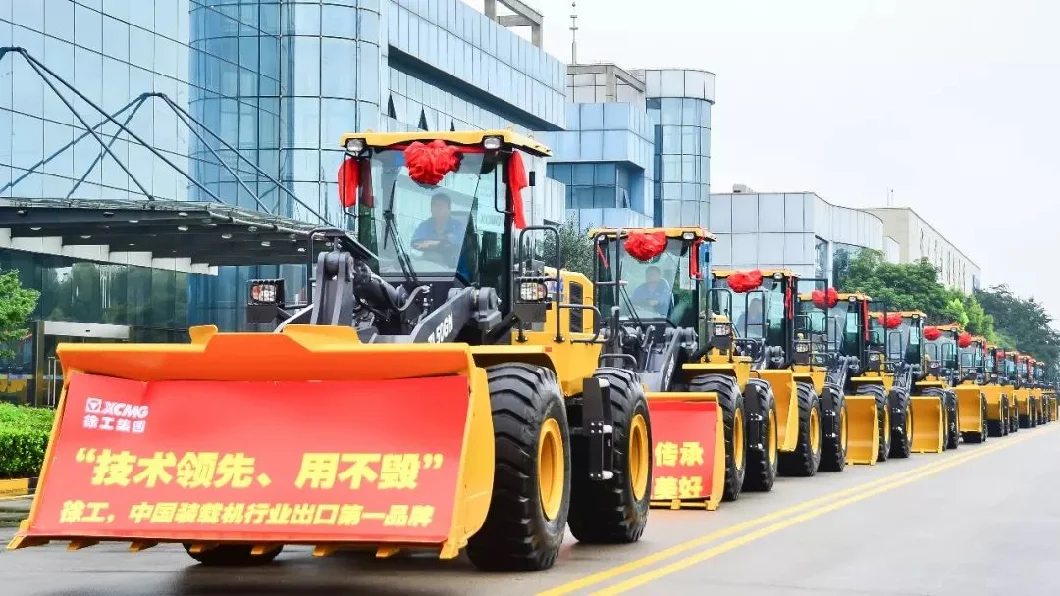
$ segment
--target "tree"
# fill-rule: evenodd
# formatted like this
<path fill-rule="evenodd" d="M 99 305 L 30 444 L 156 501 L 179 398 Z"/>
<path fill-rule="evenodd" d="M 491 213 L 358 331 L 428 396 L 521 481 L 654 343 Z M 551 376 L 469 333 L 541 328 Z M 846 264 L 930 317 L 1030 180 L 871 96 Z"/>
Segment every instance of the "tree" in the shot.
<path fill-rule="evenodd" d="M 1003 344 L 1042 360 L 1052 363 L 1060 362 L 1060 333 L 1052 327 L 1053 318 L 1039 301 L 1033 298 L 1023 299 L 1013 293 L 1006 284 L 1000 284 L 987 289 L 976 291 L 976 297 L 981 304 L 985 313 L 992 317 Z"/>
<path fill-rule="evenodd" d="M 11 346 L 24 339 L 29 332 L 23 325 L 35 308 L 40 294 L 35 290 L 23 288 L 17 271 L 12 270 L 0 274 L 0 360 L 13 358 L 15 354 Z"/>
<path fill-rule="evenodd" d="M 996 341 L 993 318 L 986 312 L 975 296 L 966 295 L 958 290 L 948 288 L 938 281 L 938 271 L 926 258 L 916 262 L 897 264 L 885 262 L 880 251 L 865 249 L 853 258 L 836 284 L 838 289 L 845 291 L 861 291 L 893 310 L 918 310 L 926 313 L 929 323 L 940 324 L 957 322 L 971 333 Z"/>
<path fill-rule="evenodd" d="M 561 260 L 564 269 L 582 273 L 592 280 L 593 274 L 593 244 L 589 236 L 589 228 L 581 229 L 572 218 L 568 218 L 559 228 L 559 248 Z M 550 266 L 555 263 L 556 255 L 556 241 L 552 233 L 545 234 L 543 246 L 543 258 L 546 264 Z"/>

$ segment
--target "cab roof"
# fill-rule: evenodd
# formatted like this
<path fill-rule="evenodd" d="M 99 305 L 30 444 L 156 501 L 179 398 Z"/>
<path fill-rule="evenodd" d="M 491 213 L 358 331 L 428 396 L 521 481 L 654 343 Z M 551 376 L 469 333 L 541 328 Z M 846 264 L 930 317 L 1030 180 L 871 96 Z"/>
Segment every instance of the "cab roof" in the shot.
<path fill-rule="evenodd" d="M 963 332 L 963 326 L 957 323 L 949 323 L 945 324 L 935 325 L 935 327 L 942 331 L 954 331 Z"/>
<path fill-rule="evenodd" d="M 911 317 L 915 315 L 921 318 L 926 318 L 927 314 L 922 311 L 914 310 L 909 311 L 898 311 L 903 318 Z"/>
<path fill-rule="evenodd" d="M 599 227 L 590 229 L 589 234 L 591 238 L 601 234 L 612 237 L 620 234 L 625 236 L 632 232 L 653 234 L 663 232 L 667 238 L 680 239 L 687 233 L 692 233 L 695 237 L 714 242 L 716 237 L 704 228 L 697 226 L 685 226 L 683 227 L 667 227 L 633 228 Z"/>
<path fill-rule="evenodd" d="M 506 129 L 493 129 L 491 130 L 445 131 L 430 131 L 380 132 L 368 131 L 343 134 L 340 140 L 339 147 L 345 147 L 347 140 L 355 138 L 363 139 L 368 147 L 386 147 L 397 144 L 411 143 L 415 141 L 428 142 L 438 139 L 454 144 L 469 145 L 481 145 L 486 137 L 500 137 L 504 144 L 537 156 L 551 156 L 552 152 L 550 148 L 531 137 Z"/>
<path fill-rule="evenodd" d="M 850 297 L 865 301 L 871 301 L 871 297 L 861 292 L 853 292 L 851 293 L 841 292 L 836 295 L 840 301 L 849 301 Z M 804 292 L 799 294 L 799 300 L 805 301 L 812 300 L 812 292 Z"/>
<path fill-rule="evenodd" d="M 779 273 L 785 277 L 797 277 L 795 273 L 791 270 L 785 269 L 758 269 L 761 273 L 763 277 L 773 277 L 774 275 Z M 727 269 L 714 269 L 712 272 L 716 278 L 724 278 L 743 270 Z"/>

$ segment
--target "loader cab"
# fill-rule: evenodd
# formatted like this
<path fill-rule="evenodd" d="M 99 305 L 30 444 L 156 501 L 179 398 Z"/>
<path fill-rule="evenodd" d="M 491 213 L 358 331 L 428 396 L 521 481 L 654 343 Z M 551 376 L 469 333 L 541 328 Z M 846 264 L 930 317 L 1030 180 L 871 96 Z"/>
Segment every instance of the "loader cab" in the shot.
<path fill-rule="evenodd" d="M 552 155 L 548 147 L 508 130 L 483 131 L 364 133 L 345 134 L 340 141 L 345 155 L 337 177 L 343 216 L 342 228 L 327 228 L 311 232 L 307 257 L 311 290 L 306 304 L 283 301 L 282 291 L 271 292 L 278 300 L 272 303 L 252 299 L 247 309 L 249 322 L 264 323 L 269 320 L 320 323 L 326 308 L 328 320 L 371 331 L 366 335 L 386 341 L 418 341 L 409 335 L 430 315 L 448 303 L 453 294 L 469 288 L 483 288 L 478 316 L 496 317 L 484 311 L 496 312 L 509 325 L 519 294 L 520 275 L 516 271 L 515 227 L 526 228 L 522 206 L 525 187 L 534 185 L 535 174 L 526 167 L 529 159 Z M 320 296 L 324 291 L 318 270 L 326 263 L 326 279 L 333 296 Z M 299 308 L 318 302 L 310 321 L 297 314 Z M 343 280 L 334 276 L 340 260 Z M 250 280 L 252 292 L 264 280 Z M 548 299 L 531 291 L 536 302 Z M 481 338 L 461 337 L 466 341 L 480 342 Z M 315 264 L 310 260 L 323 247 Z"/>
<path fill-rule="evenodd" d="M 927 362 L 927 376 L 937 380 L 946 379 L 955 385 L 959 378 L 959 368 L 958 343 L 964 333 L 958 324 L 939 325 L 925 326 L 923 331 L 924 345 Z"/>
<path fill-rule="evenodd" d="M 958 375 L 961 382 L 968 382 L 984 384 L 987 378 L 987 356 L 989 352 L 985 338 L 976 336 L 970 339 L 969 345 L 959 348 L 958 359 Z"/>
<path fill-rule="evenodd" d="M 800 278 L 789 269 L 744 271 L 718 270 L 712 272 L 711 304 L 714 315 L 725 316 L 731 321 L 736 355 L 749 357 L 763 368 L 777 369 L 788 368 L 793 362 L 794 345 L 795 293 Z"/>
<path fill-rule="evenodd" d="M 870 336 L 868 310 L 869 298 L 862 293 L 838 293 L 833 288 L 819 287 L 807 292 L 806 284 L 824 280 L 800 280 L 799 304 L 795 324 L 797 343 L 803 335 L 816 338 L 815 352 L 824 352 L 826 362 L 831 357 L 845 357 L 857 363 L 855 372 L 870 369 L 868 358 Z M 875 365 L 878 371 L 879 363 L 878 358 Z"/>
<path fill-rule="evenodd" d="M 709 246 L 716 238 L 701 227 L 632 229 L 602 228 L 590 230 L 594 253 L 594 290 L 600 312 L 633 334 L 654 333 L 658 342 L 667 329 L 693 329 L 701 337 L 707 336 L 707 297 L 702 281 L 710 269 Z"/>
<path fill-rule="evenodd" d="M 894 315 L 900 318 L 900 323 L 895 327 L 888 329 L 887 336 L 887 356 L 889 361 L 900 362 L 912 368 L 917 381 L 928 373 L 928 364 L 924 347 L 924 331 L 926 314 L 919 311 L 901 311 L 897 313 L 888 313 L 888 317 Z"/>

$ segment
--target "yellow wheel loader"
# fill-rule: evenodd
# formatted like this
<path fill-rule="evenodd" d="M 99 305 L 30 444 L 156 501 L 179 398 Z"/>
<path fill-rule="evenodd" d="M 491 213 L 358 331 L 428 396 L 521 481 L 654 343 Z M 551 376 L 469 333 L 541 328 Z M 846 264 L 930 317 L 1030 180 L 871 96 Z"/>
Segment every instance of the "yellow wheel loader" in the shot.
<path fill-rule="evenodd" d="M 825 461 L 826 470 L 841 471 L 845 465 L 848 442 L 844 422 L 846 408 L 842 393 L 825 388 L 825 371 L 811 371 L 806 368 L 797 369 L 795 331 L 796 293 L 800 278 L 788 269 L 743 271 L 713 270 L 712 309 L 733 322 L 732 340 L 709 354 L 708 362 L 713 366 L 728 366 L 733 358 L 750 358 L 750 383 L 771 387 L 776 405 L 777 421 L 778 473 L 788 476 L 814 476 Z"/>
<path fill-rule="evenodd" d="M 987 344 L 987 351 L 985 357 L 985 370 L 983 392 L 986 397 L 988 409 L 988 417 L 987 424 L 989 436 L 994 437 L 1006 436 L 1013 431 L 1012 423 L 1015 418 L 1015 411 L 1013 399 L 1014 386 L 1008 381 L 1007 359 L 1005 349 L 994 344 Z"/>
<path fill-rule="evenodd" d="M 607 328 L 602 362 L 642 374 L 653 419 L 654 472 L 651 503 L 659 507 L 716 509 L 720 502 L 736 500 L 743 490 L 771 491 L 776 473 L 776 408 L 769 384 L 753 377 L 751 357 L 719 356 L 711 350 L 713 336 L 728 338 L 731 332 L 728 320 L 710 316 L 707 305 L 709 287 L 703 283 L 709 271 L 709 246 L 715 237 L 699 227 L 674 228 L 596 229 L 590 231 L 595 253 L 594 275 L 599 308 L 612 320 Z"/>
<path fill-rule="evenodd" d="M 888 359 L 901 359 L 907 366 L 903 375 L 896 377 L 896 386 L 908 389 L 910 406 L 909 415 L 905 417 L 905 431 L 900 438 L 897 446 L 892 446 L 892 454 L 896 450 L 901 457 L 907 450 L 912 453 L 940 453 L 946 449 L 946 382 L 940 376 L 942 363 L 929 360 L 924 347 L 924 333 L 926 314 L 920 311 L 901 311 L 902 323 L 898 328 L 888 333 Z"/>
<path fill-rule="evenodd" d="M 988 422 L 989 401 L 987 397 L 987 356 L 988 352 L 986 338 L 979 336 L 965 337 L 964 342 L 959 334 L 955 339 L 958 343 L 959 354 L 956 381 L 953 389 L 957 396 L 959 428 L 963 442 L 972 443 L 981 443 L 986 441 L 989 435 Z"/>
<path fill-rule="evenodd" d="M 367 133 L 345 135 L 339 194 L 354 232 L 324 228 L 311 233 L 308 254 L 319 248 L 310 295 L 305 305 L 285 301 L 285 280 L 256 280 L 250 283 L 249 323 L 275 323 L 274 333 L 226 333 L 212 326 L 191 328 L 189 344 L 61 344 L 57 349 L 65 382 L 32 510 L 8 548 L 68 540 L 74 550 L 104 541 L 128 542 L 134 552 L 162 543 L 182 543 L 193 558 L 208 566 L 268 563 L 288 544 L 312 545 L 318 557 L 343 549 L 372 549 L 382 558 L 403 549 L 428 550 L 447 560 L 464 551 L 477 568 L 493 570 L 541 570 L 553 567 L 568 525 L 580 542 L 625 543 L 639 540 L 647 520 L 652 471 L 650 414 L 638 374 L 597 364 L 602 350 L 589 279 L 522 258 L 524 234 L 559 232 L 522 223 L 521 190 L 535 179 L 525 171 L 521 155 L 548 156 L 549 148 L 505 129 L 496 131 Z"/>
<path fill-rule="evenodd" d="M 1019 421 L 1020 428 L 1035 428 L 1039 422 L 1039 411 L 1040 393 L 1033 384 L 1031 368 L 1031 357 L 1026 354 L 1019 354 L 1016 363 L 1019 386 L 1016 392 Z"/>
<path fill-rule="evenodd" d="M 889 437 L 890 431 L 887 393 L 890 383 L 882 368 L 882 353 L 871 345 L 869 310 L 870 298 L 862 293 L 842 293 L 822 286 L 811 292 L 799 292 L 799 313 L 796 320 L 796 373 L 824 374 L 823 391 L 841 397 L 844 407 L 840 412 L 840 432 L 844 439 L 844 464 L 873 465 L 887 455 L 886 450 L 881 450 L 881 436 Z M 833 449 L 835 456 L 840 454 Z"/>
<path fill-rule="evenodd" d="M 924 326 L 923 334 L 927 367 L 925 378 L 917 384 L 922 394 L 941 397 L 943 404 L 943 450 L 958 448 L 961 442 L 960 423 L 960 411 L 957 394 L 954 388 L 959 382 L 959 364 L 958 349 L 971 343 L 971 335 L 965 332 L 960 324 L 953 323 L 947 324 Z"/>

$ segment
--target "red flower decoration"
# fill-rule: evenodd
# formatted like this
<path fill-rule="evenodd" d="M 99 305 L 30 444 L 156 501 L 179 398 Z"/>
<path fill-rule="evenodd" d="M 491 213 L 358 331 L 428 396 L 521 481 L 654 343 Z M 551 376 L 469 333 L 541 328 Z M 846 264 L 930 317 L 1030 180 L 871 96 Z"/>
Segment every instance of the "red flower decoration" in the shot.
<path fill-rule="evenodd" d="M 938 339 L 941 335 L 941 331 L 935 326 L 927 326 L 924 330 L 924 338 L 929 341 L 933 341 Z"/>
<path fill-rule="evenodd" d="M 958 337 L 958 347 L 965 348 L 971 345 L 972 341 L 972 337 L 970 333 L 966 332 L 962 332 Z"/>
<path fill-rule="evenodd" d="M 440 139 L 436 139 L 427 144 L 417 141 L 410 144 L 404 151 L 404 155 L 410 178 L 418 183 L 428 185 L 437 185 L 447 174 L 456 170 L 460 164 L 457 149 L 448 145 Z"/>
<path fill-rule="evenodd" d="M 624 244 L 626 252 L 639 261 L 644 262 L 651 260 L 661 254 L 666 248 L 667 239 L 664 232 L 659 231 L 657 232 L 629 232 Z"/>
<path fill-rule="evenodd" d="M 749 272 L 735 272 L 727 277 L 728 284 L 731 290 L 736 293 L 745 293 L 756 289 L 761 286 L 763 278 L 761 271 L 757 269 Z"/>
<path fill-rule="evenodd" d="M 838 292 L 833 288 L 830 287 L 825 290 L 814 290 L 812 293 L 812 298 L 813 302 L 817 307 L 822 309 L 834 307 L 838 302 Z"/>
<path fill-rule="evenodd" d="M 902 317 L 900 313 L 888 313 L 885 322 L 883 315 L 879 315 L 876 317 L 877 321 L 888 329 L 892 329 L 901 325 L 902 321 Z"/>

